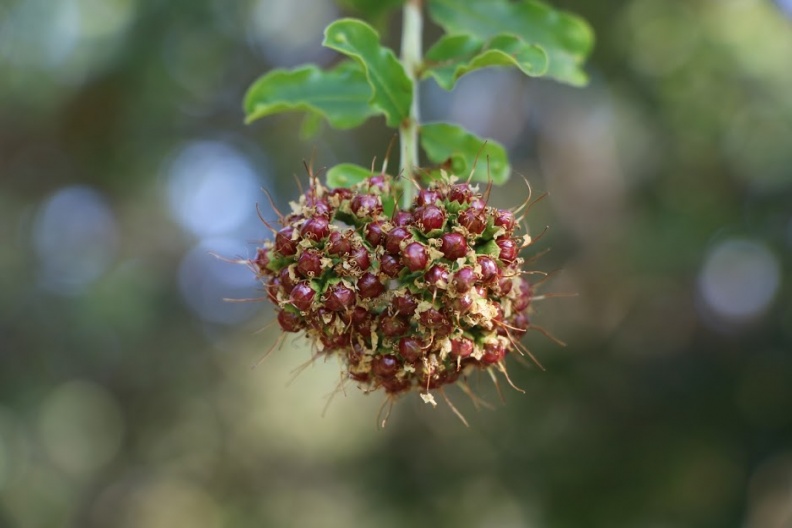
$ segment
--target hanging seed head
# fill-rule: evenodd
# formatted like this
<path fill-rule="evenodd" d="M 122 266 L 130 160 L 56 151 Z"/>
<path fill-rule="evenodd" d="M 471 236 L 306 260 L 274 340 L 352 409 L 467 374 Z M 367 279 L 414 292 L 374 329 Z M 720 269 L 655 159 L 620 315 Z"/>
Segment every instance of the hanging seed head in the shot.
<path fill-rule="evenodd" d="M 347 376 L 368 391 L 380 389 L 392 396 L 413 389 L 424 392 L 452 383 L 476 369 L 503 368 L 505 357 L 519 350 L 518 338 L 530 327 L 529 311 L 534 289 L 521 270 L 523 237 L 514 233 L 519 226 L 512 211 L 489 207 L 477 187 L 446 176 L 419 190 L 408 211 L 392 207 L 401 182 L 384 173 L 350 187 L 330 190 L 313 177 L 309 188 L 293 206 L 273 240 L 262 245 L 249 263 L 266 290 L 268 300 L 276 306 L 278 323 L 284 332 L 304 332 L 320 353 L 340 356 Z"/>

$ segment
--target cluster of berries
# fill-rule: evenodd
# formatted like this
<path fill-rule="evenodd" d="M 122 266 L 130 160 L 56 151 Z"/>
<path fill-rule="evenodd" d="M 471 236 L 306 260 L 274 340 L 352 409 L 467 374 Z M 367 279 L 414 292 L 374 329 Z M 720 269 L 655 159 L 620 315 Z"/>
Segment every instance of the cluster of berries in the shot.
<path fill-rule="evenodd" d="M 349 188 L 329 189 L 313 178 L 309 188 L 292 207 L 292 213 L 281 217 L 282 228 L 260 248 L 250 264 L 265 287 L 269 300 L 277 306 L 277 319 L 284 332 L 304 332 L 315 345 L 318 355 L 340 355 L 350 377 L 368 390 L 382 389 L 391 396 L 416 388 L 424 393 L 455 381 L 474 369 L 503 368 L 505 357 L 519 346 L 519 340 L 530 326 L 528 314 L 533 295 L 532 285 L 521 271 L 520 249 L 531 242 L 529 235 L 517 236 L 514 212 L 490 207 L 476 187 L 448 175 L 420 190 L 408 211 L 395 206 L 394 178 L 381 173 Z"/>

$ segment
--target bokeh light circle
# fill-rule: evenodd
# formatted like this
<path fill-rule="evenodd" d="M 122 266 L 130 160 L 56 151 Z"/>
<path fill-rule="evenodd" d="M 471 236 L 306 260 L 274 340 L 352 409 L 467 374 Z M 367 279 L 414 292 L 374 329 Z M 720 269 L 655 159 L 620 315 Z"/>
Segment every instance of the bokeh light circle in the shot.
<path fill-rule="evenodd" d="M 709 312 L 724 322 L 739 322 L 755 318 L 766 310 L 780 286 L 780 266 L 777 258 L 764 244 L 746 239 L 730 239 L 722 242 L 711 249 L 707 256 L 698 278 L 698 291 Z"/>
<path fill-rule="evenodd" d="M 56 465 L 65 471 L 77 475 L 93 472 L 105 466 L 116 456 L 120 448 L 125 428 L 125 424 L 119 404 L 115 398 L 107 389 L 95 383 L 81 380 L 73 380 L 57 386 L 45 400 L 40 410 L 38 424 L 39 437 L 45 451 Z"/>
<path fill-rule="evenodd" d="M 47 289 L 60 293 L 78 293 L 102 275 L 114 259 L 118 243 L 118 236 L 115 215 L 101 194 L 92 188 L 80 185 L 62 188 L 43 203 L 33 225 L 32 242 L 38 260 L 40 283 Z"/>
<path fill-rule="evenodd" d="M 167 194 L 171 212 L 177 222 L 188 231 L 199 237 L 222 235 L 237 229 L 248 220 L 251 214 L 251 197 L 258 195 L 258 179 L 248 160 L 238 151 L 225 143 L 213 141 L 195 141 L 187 145 L 177 154 L 170 167 L 167 188 Z"/>

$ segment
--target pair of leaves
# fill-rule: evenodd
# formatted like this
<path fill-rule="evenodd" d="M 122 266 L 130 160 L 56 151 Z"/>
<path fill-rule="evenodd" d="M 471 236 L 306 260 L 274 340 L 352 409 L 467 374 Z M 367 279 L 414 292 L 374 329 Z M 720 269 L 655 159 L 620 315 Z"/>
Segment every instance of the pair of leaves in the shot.
<path fill-rule="evenodd" d="M 548 75 L 560 81 L 579 85 L 587 81 L 581 65 L 590 51 L 593 39 L 590 29 L 581 19 L 533 0 L 514 2 L 507 0 L 429 0 L 429 15 L 449 33 L 428 50 L 420 74 L 422 78 L 433 77 L 443 87 L 450 90 L 463 75 L 481 68 L 497 66 L 512 66 L 531 76 Z M 323 45 L 346 55 L 349 59 L 327 71 L 311 65 L 289 70 L 275 70 L 263 76 L 252 85 L 245 97 L 244 105 L 247 123 L 275 113 L 298 110 L 308 112 L 307 125 L 315 125 L 323 116 L 333 127 L 344 129 L 356 127 L 372 116 L 384 115 L 388 126 L 398 127 L 409 118 L 414 86 L 393 51 L 381 45 L 376 31 L 365 22 L 345 18 L 326 27 Z M 474 180 L 501 183 L 508 178 L 509 168 L 504 147 L 492 141 L 486 142 L 457 126 L 439 123 L 421 126 L 421 145 L 431 161 L 444 166 L 457 175 L 472 174 Z M 368 169 L 345 164 L 330 172 L 331 184 L 347 186 L 371 174 Z M 397 0 L 345 0 L 365 12 L 381 12 L 404 2 Z M 474 169 L 475 158 L 480 161 Z"/>
<path fill-rule="evenodd" d="M 291 70 L 275 70 L 258 79 L 246 93 L 244 105 L 248 123 L 265 116 L 285 111 L 302 110 L 324 116 L 332 126 L 343 129 L 356 127 L 373 115 L 384 114 L 388 125 L 395 128 L 408 117 L 412 100 L 413 83 L 407 76 L 401 64 L 392 51 L 380 45 L 377 32 L 364 22 L 351 19 L 343 19 L 330 24 L 326 29 L 323 45 L 346 55 L 352 60 L 343 62 L 333 70 L 324 71 L 311 65 Z"/>
<path fill-rule="evenodd" d="M 324 44 L 352 58 L 325 72 L 311 65 L 291 70 L 275 70 L 262 77 L 252 85 L 246 96 L 244 104 L 248 122 L 279 112 L 298 110 L 307 111 L 311 117 L 324 116 L 332 126 L 343 129 L 356 127 L 370 117 L 382 113 L 390 126 L 398 127 L 408 117 L 412 98 L 412 84 L 392 51 L 380 45 L 376 32 L 362 21 L 348 19 L 335 22 L 326 28 Z M 486 142 L 458 126 L 439 123 L 421 126 L 421 144 L 431 162 L 444 165 L 455 174 L 466 175 L 473 171 L 473 180 L 501 183 L 508 179 L 509 169 L 505 149 L 494 141 Z M 330 170 L 327 180 L 331 186 L 349 186 L 369 176 L 370 170 L 355 165 L 343 164 Z M 474 168 L 478 156 L 483 161 Z"/>
<path fill-rule="evenodd" d="M 432 123 L 422 125 L 420 131 L 421 145 L 429 159 L 436 164 L 442 165 L 451 173 L 464 177 L 470 176 L 473 181 L 492 182 L 496 184 L 502 184 L 509 178 L 510 171 L 505 148 L 494 140 L 485 141 L 459 126 L 445 123 Z M 348 163 L 333 166 L 327 173 L 327 182 L 330 187 L 348 187 L 364 180 L 372 175 L 371 169 Z"/>
<path fill-rule="evenodd" d="M 429 13 L 449 34 L 441 38 L 427 53 L 422 77 L 433 76 L 442 87 L 450 90 L 461 76 L 477 69 L 495 66 L 516 66 L 527 75 L 536 76 L 546 75 L 571 84 L 584 84 L 587 78 L 581 67 L 593 44 L 591 29 L 579 18 L 532 0 L 513 2 L 506 0 L 430 0 Z M 376 31 L 363 21 L 343 18 L 327 27 L 323 45 L 346 55 L 352 59 L 327 72 L 310 65 L 293 70 L 275 70 L 256 81 L 246 93 L 244 106 L 248 122 L 278 112 L 301 110 L 325 117 L 332 126 L 343 129 L 356 127 L 372 115 L 385 114 L 388 126 L 396 127 L 409 116 L 413 87 L 402 66 L 391 50 L 382 46 Z M 377 6 L 364 3 L 357 7 L 372 10 Z M 399 1 L 389 0 L 389 6 L 397 5 Z"/>

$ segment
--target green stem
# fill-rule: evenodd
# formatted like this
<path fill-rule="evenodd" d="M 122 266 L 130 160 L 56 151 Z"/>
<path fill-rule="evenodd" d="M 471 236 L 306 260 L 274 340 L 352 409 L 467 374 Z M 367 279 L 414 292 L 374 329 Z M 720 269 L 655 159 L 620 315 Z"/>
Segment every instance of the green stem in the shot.
<path fill-rule="evenodd" d="M 413 84 L 412 103 L 409 116 L 401 125 L 399 129 L 400 143 L 400 171 L 403 177 L 412 179 L 418 162 L 419 101 L 419 97 L 417 72 L 421 64 L 422 58 L 422 31 L 423 25 L 422 0 L 407 0 L 403 9 L 403 20 L 401 46 L 401 60 L 407 74 Z M 404 183 L 401 204 L 402 209 L 408 209 L 412 203 L 415 190 L 412 184 Z"/>

